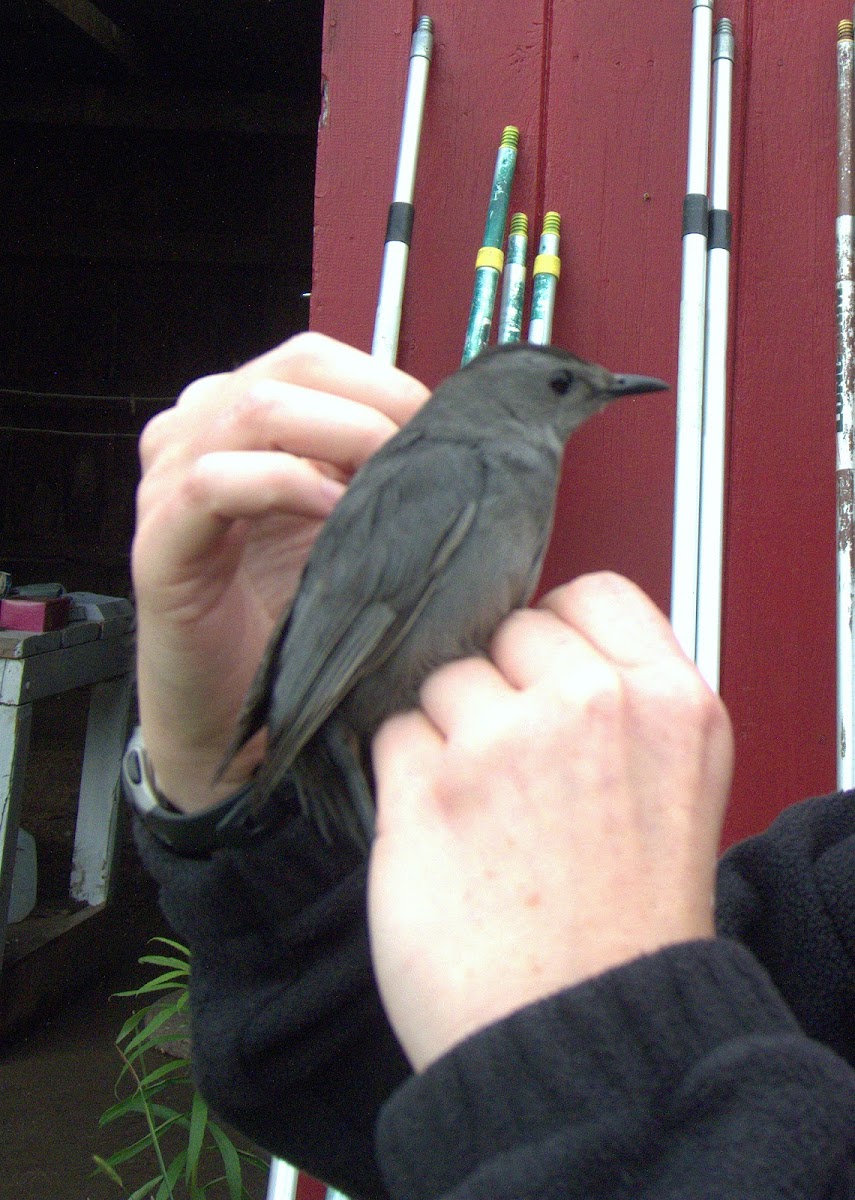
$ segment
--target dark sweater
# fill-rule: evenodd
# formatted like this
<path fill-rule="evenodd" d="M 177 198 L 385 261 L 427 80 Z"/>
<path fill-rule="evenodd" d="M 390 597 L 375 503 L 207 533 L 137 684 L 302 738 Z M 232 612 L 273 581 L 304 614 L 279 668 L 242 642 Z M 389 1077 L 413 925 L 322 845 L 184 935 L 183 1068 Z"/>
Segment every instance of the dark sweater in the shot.
<path fill-rule="evenodd" d="M 164 911 L 191 950 L 194 1061 L 199 1085 L 216 1109 L 260 1144 L 356 1197 L 520 1200 L 524 1197 L 855 1197 L 855 1026 L 855 795 L 809 801 L 785 812 L 766 834 L 737 846 L 723 860 L 719 873 L 717 941 L 682 944 L 645 957 L 527 1007 L 464 1041 L 421 1075 L 413 1077 L 384 1017 L 371 972 L 365 921 L 365 867 L 343 850 L 334 853 L 297 819 L 249 850 L 217 853 L 210 861 L 181 860 L 139 835 L 144 858 L 160 883 Z"/>

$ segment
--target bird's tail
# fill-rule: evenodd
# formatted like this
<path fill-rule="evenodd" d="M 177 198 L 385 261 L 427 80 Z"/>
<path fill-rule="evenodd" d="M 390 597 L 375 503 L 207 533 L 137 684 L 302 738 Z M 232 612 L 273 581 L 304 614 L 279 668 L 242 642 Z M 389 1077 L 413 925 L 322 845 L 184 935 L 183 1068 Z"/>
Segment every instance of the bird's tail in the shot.
<path fill-rule="evenodd" d="M 319 830 L 328 841 L 343 836 L 363 854 L 367 854 L 373 837 L 375 809 L 369 772 L 365 767 L 358 740 L 349 729 L 334 717 L 326 722 L 299 753 L 293 765 L 293 773 L 303 813 Z"/>

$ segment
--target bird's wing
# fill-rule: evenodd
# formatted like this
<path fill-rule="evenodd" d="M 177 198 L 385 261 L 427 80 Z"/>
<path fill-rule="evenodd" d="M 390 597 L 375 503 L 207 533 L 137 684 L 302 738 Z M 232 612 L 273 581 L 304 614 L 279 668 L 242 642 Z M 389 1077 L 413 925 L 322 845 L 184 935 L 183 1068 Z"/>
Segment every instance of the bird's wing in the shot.
<path fill-rule="evenodd" d="M 237 720 L 236 731 L 218 770 L 218 779 L 244 744 L 266 724 L 269 705 L 275 680 L 278 657 L 272 650 L 281 645 L 286 635 L 293 605 L 289 604 L 279 618 L 269 638 L 264 656 L 245 697 Z"/>
<path fill-rule="evenodd" d="M 470 446 L 426 444 L 420 439 L 408 447 L 405 459 L 395 455 L 380 458 L 375 467 L 356 478 L 318 538 L 280 643 L 269 648 L 277 663 L 265 670 L 272 694 L 272 745 L 267 754 L 284 770 L 360 678 L 377 667 L 395 648 L 427 602 L 448 561 L 464 539 L 476 516 L 485 473 L 478 451 Z"/>

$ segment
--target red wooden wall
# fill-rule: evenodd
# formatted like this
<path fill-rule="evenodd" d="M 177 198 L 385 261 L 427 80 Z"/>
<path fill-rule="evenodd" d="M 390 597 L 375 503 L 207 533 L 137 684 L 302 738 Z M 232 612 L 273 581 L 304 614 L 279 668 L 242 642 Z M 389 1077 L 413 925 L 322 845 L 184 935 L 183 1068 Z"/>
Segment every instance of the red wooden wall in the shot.
<path fill-rule="evenodd" d="M 423 11 L 435 18 L 436 42 L 427 100 L 400 364 L 432 385 L 457 367 L 498 141 L 504 124 L 520 126 L 521 145 L 512 203 L 538 226 L 545 208 L 562 212 L 562 268 L 553 341 L 617 370 L 645 372 L 675 381 L 692 0 L 660 0 L 654 5 L 627 5 L 604 0 L 482 0 L 477 6 L 433 0 L 423 9 L 392 0 L 380 6 L 328 0 L 324 36 L 325 107 L 319 136 L 312 326 L 369 349 L 387 211 L 393 181 L 411 30 Z M 826 0 L 718 0 L 714 18 L 731 17 L 737 40 L 734 107 L 730 453 L 722 691 L 735 725 L 738 758 L 727 840 L 763 827 L 786 803 L 834 787 L 834 346 L 835 50 L 837 21 L 849 11 Z M 588 569 L 611 567 L 637 580 L 663 608 L 668 608 L 673 485 L 674 393 L 628 400 L 597 418 L 574 439 L 568 454 L 556 529 L 543 580 L 547 587 Z"/>

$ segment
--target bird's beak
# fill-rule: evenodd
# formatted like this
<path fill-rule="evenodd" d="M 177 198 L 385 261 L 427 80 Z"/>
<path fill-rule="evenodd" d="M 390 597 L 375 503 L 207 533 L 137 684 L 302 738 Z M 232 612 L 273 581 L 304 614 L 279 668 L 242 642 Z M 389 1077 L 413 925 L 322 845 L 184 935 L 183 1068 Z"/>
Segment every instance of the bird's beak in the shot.
<path fill-rule="evenodd" d="M 611 385 L 608 390 L 615 397 L 631 394 L 641 394 L 667 390 L 670 386 L 657 378 L 626 374 L 613 376 Z"/>

